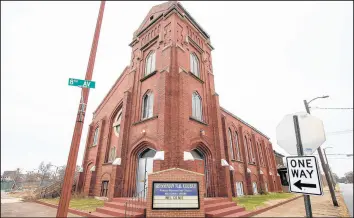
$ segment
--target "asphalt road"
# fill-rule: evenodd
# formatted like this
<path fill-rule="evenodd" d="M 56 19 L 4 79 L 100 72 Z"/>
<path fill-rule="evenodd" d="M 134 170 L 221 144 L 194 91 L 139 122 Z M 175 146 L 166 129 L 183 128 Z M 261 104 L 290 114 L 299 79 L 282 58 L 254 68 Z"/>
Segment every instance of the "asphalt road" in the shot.
<path fill-rule="evenodd" d="M 347 207 L 352 218 L 353 216 L 353 184 L 349 184 L 339 183 L 340 189 L 342 194 Z"/>

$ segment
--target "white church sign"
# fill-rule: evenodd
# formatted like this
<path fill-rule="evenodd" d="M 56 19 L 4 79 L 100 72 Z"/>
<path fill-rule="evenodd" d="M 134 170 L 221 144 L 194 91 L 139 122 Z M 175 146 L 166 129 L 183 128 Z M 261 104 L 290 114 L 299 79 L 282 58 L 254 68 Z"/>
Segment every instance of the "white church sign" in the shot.
<path fill-rule="evenodd" d="M 199 182 L 153 182 L 152 199 L 152 209 L 171 209 L 169 210 L 178 209 L 200 209 L 199 200 Z"/>

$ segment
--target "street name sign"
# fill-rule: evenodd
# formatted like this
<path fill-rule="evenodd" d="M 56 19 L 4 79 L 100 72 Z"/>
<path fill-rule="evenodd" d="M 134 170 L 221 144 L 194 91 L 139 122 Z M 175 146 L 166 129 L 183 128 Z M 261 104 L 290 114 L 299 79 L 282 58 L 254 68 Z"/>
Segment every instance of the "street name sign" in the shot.
<path fill-rule="evenodd" d="M 283 148 L 287 152 L 291 155 L 298 155 L 297 144 L 293 116 L 296 115 L 298 116 L 298 120 L 303 150 L 305 155 L 310 155 L 314 153 L 318 147 L 322 145 L 326 140 L 323 124 L 321 120 L 305 112 L 299 112 L 292 114 L 286 115 L 281 121 L 276 128 L 276 132 L 277 144 Z"/>
<path fill-rule="evenodd" d="M 289 191 L 292 192 L 305 194 L 310 195 L 323 195 L 322 186 L 318 169 L 317 161 L 315 156 L 291 156 L 287 157 L 286 156 L 288 174 L 289 180 Z"/>
<path fill-rule="evenodd" d="M 85 88 L 95 88 L 95 82 L 93 81 L 87 80 L 83 80 L 71 78 L 69 78 L 68 85 L 71 86 L 75 86 Z"/>
<path fill-rule="evenodd" d="M 199 198 L 199 182 L 153 182 L 152 199 L 152 209 L 162 209 L 166 210 L 183 209 L 200 209 Z"/>

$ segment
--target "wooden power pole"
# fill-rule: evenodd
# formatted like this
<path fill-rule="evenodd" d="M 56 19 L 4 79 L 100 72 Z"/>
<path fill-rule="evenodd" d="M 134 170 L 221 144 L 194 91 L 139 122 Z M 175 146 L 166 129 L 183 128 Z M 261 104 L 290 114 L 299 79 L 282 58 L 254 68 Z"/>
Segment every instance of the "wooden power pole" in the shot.
<path fill-rule="evenodd" d="M 88 100 L 89 94 L 89 88 L 81 88 L 81 97 L 77 116 L 76 120 L 68 159 L 65 172 L 59 204 L 57 212 L 57 217 L 67 217 L 72 188 L 76 166 L 77 159 L 80 142 L 84 121 L 85 116 L 85 112 Z M 97 21 L 93 40 L 88 64 L 86 73 L 85 80 L 91 80 L 93 72 L 98 43 L 105 5 L 105 1 L 101 1 L 98 18 Z"/>

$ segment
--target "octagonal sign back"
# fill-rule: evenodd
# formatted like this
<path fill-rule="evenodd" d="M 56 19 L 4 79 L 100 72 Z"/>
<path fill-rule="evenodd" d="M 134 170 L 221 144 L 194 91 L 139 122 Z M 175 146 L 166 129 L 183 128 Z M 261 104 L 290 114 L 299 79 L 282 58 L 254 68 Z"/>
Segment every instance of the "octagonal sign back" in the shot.
<path fill-rule="evenodd" d="M 296 138 L 293 117 L 296 114 L 298 117 L 301 139 L 303 147 L 304 155 L 309 155 L 314 153 L 318 147 L 322 145 L 326 141 L 323 123 L 321 120 L 305 112 L 298 112 L 298 113 L 286 115 L 278 125 L 276 131 L 277 144 L 283 148 L 287 152 L 292 155 L 298 155 Z"/>

